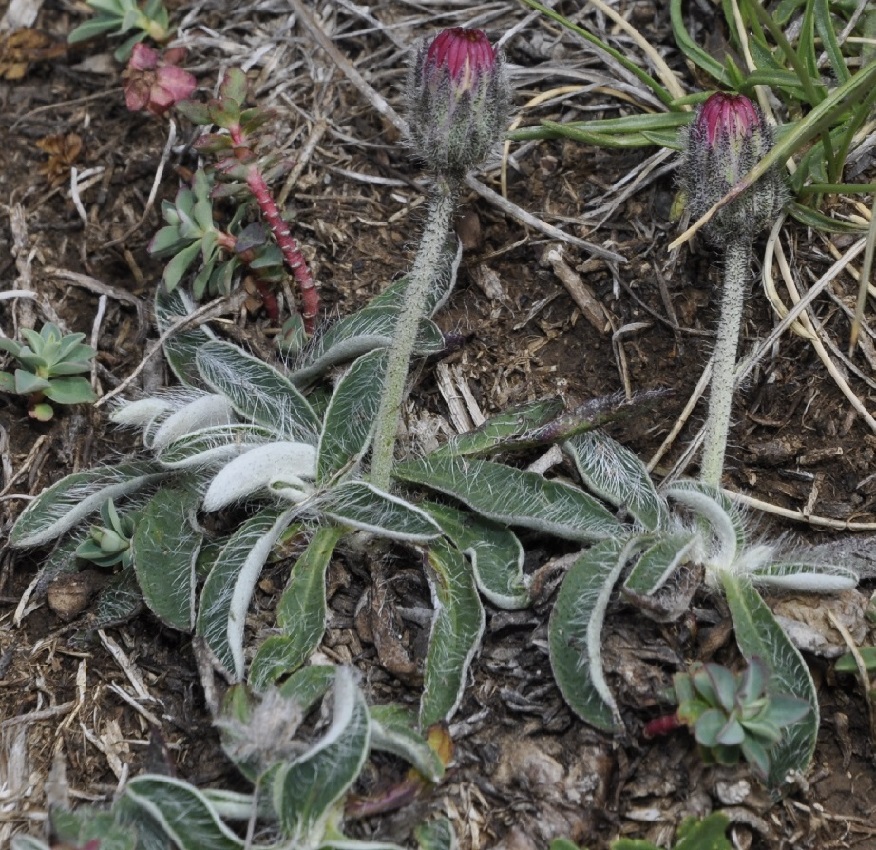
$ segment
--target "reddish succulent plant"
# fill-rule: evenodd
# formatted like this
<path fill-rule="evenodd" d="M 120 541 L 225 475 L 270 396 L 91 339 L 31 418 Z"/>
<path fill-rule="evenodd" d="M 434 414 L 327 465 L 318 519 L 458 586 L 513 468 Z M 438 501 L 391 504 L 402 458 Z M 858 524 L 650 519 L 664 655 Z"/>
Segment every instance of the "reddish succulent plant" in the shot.
<path fill-rule="evenodd" d="M 197 86 L 197 80 L 192 74 L 177 66 L 184 57 L 185 49 L 173 48 L 162 52 L 138 42 L 134 47 L 123 76 L 126 105 L 130 111 L 145 111 L 155 115 L 162 115 L 174 105 L 190 97 Z"/>

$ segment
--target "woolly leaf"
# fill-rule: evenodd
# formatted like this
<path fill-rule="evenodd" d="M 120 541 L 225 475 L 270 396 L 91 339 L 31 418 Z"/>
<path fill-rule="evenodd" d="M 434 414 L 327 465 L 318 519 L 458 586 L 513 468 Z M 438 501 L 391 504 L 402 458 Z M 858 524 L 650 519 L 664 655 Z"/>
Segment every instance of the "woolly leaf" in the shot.
<path fill-rule="evenodd" d="M 125 797 L 157 822 L 165 834 L 181 850 L 242 850 L 244 843 L 222 821 L 211 802 L 194 786 L 174 778 L 155 775 L 144 775 L 129 780 L 125 790 Z"/>
<path fill-rule="evenodd" d="M 344 533 L 342 529 L 331 525 L 322 525 L 315 533 L 308 546 L 297 560 L 276 608 L 275 617 L 281 633 L 270 636 L 259 646 L 250 668 L 249 681 L 255 689 L 262 689 L 283 675 L 292 672 L 305 663 L 318 647 L 326 629 L 327 611 L 325 583 L 327 569 L 336 545 Z"/>
<path fill-rule="evenodd" d="M 748 659 L 759 657 L 767 664 L 771 672 L 769 694 L 795 696 L 807 702 L 812 710 L 799 721 L 785 728 L 782 739 L 770 752 L 769 784 L 775 790 L 788 781 L 789 775 L 797 773 L 805 774 L 814 753 L 819 723 L 819 708 L 814 683 L 804 660 L 763 600 L 747 579 L 723 571 L 720 576 L 730 610 L 737 643 L 743 655 Z"/>
<path fill-rule="evenodd" d="M 358 358 L 338 383 L 324 418 L 324 424 L 319 443 L 316 476 L 317 484 L 324 484 L 359 461 L 366 451 L 370 441 L 381 397 L 387 361 L 386 349 L 378 349 Z"/>
<path fill-rule="evenodd" d="M 231 424 L 210 427 L 188 434 L 161 447 L 156 457 L 163 466 L 173 469 L 181 469 L 220 463 L 228 461 L 249 450 L 270 441 L 274 436 L 271 431 L 261 426 L 244 423 L 229 423 Z"/>
<path fill-rule="evenodd" d="M 575 487 L 545 478 L 537 473 L 524 471 L 489 461 L 459 457 L 431 455 L 425 458 L 403 462 L 394 466 L 393 475 L 403 480 L 421 484 L 458 499 L 479 513 L 491 520 L 538 530 L 571 540 L 592 541 L 617 535 L 623 528 L 616 518 L 591 496 Z"/>
<path fill-rule="evenodd" d="M 190 631 L 194 625 L 196 576 L 195 568 L 202 537 L 195 524 L 197 508 L 200 497 L 196 491 L 163 487 L 148 503 L 138 520 L 131 544 L 136 575 L 147 606 L 166 625 L 184 631 Z"/>
<path fill-rule="evenodd" d="M 656 541 L 644 550 L 624 583 L 624 589 L 633 593 L 643 595 L 651 595 L 657 592 L 674 573 L 679 566 L 685 562 L 697 538 L 697 534 L 690 532 L 666 533 L 656 535 Z"/>
<path fill-rule="evenodd" d="M 564 448 L 572 457 L 587 488 L 601 498 L 617 507 L 625 509 L 647 530 L 653 531 L 666 524 L 668 512 L 664 499 L 659 496 L 643 463 L 634 454 L 600 430 L 594 430 L 572 438 L 564 444 Z"/>
<path fill-rule="evenodd" d="M 155 464 L 145 461 L 138 461 L 93 469 L 68 475 L 42 492 L 21 514 L 10 532 L 9 545 L 15 548 L 26 548 L 43 545 L 71 529 L 91 513 L 98 510 L 108 500 L 131 494 L 144 487 L 160 480 L 165 474 Z"/>
<path fill-rule="evenodd" d="M 456 710 L 461 700 L 470 663 L 480 644 L 485 625 L 485 614 L 469 567 L 463 555 L 454 547 L 440 538 L 429 547 L 427 577 L 429 582 L 434 608 L 424 678 L 424 687 L 419 716 L 421 729 L 448 720 Z"/>
<path fill-rule="evenodd" d="M 372 737 L 371 744 L 372 749 L 389 752 L 412 764 L 429 782 L 438 783 L 444 775 L 445 767 L 437 753 L 416 729 L 417 722 L 415 716 L 404 707 L 391 705 L 375 705 L 370 708 Z"/>
<path fill-rule="evenodd" d="M 339 667 L 334 690 L 334 703 L 332 724 L 323 738 L 297 760 L 283 766 L 276 772 L 273 783 L 274 808 L 278 815 L 280 828 L 291 847 L 318 847 L 334 807 L 357 778 L 367 756 L 370 739 L 370 721 L 367 707 L 349 669 Z"/>
<path fill-rule="evenodd" d="M 246 353 L 233 344 L 219 341 L 210 341 L 201 346 L 197 354 L 197 364 L 202 379 L 216 391 L 225 395 L 239 414 L 243 417 L 271 429 L 291 441 L 315 443 L 321 426 L 309 403 L 286 377 L 263 361 Z"/>
<path fill-rule="evenodd" d="M 497 524 L 449 506 L 428 502 L 420 505 L 440 525 L 443 532 L 453 541 L 454 545 L 470 559 L 478 589 L 492 604 L 505 609 L 515 610 L 527 607 L 530 601 L 529 582 L 522 569 L 524 552 L 519 540 L 510 530 Z"/>
<path fill-rule="evenodd" d="M 605 731 L 616 732 L 623 728 L 616 702 L 608 687 L 602 670 L 601 639 L 605 614 L 612 591 L 626 561 L 623 540 L 609 539 L 593 546 L 574 562 L 564 579 L 550 618 L 548 635 L 550 659 L 556 681 L 567 703 L 583 720 Z"/>
<path fill-rule="evenodd" d="M 196 327 L 186 326 L 172 333 L 164 340 L 163 347 L 164 356 L 175 375 L 185 385 L 202 388 L 203 384 L 197 369 L 196 354 L 201 345 L 216 337 L 206 325 Z M 158 286 L 156 292 L 154 307 L 156 328 L 162 336 L 192 313 L 195 307 L 189 296 L 179 289 L 169 292 L 162 286 Z"/>
<path fill-rule="evenodd" d="M 834 564 L 809 563 L 802 561 L 773 562 L 752 571 L 751 578 L 756 584 L 782 589 L 826 593 L 847 590 L 857 586 L 859 577 L 856 571 Z"/>
<path fill-rule="evenodd" d="M 219 662 L 233 681 L 241 681 L 244 671 L 244 659 L 242 641 L 246 613 L 258 576 L 276 541 L 290 522 L 291 512 L 265 509 L 245 522 L 220 550 L 202 589 L 196 632 L 203 637 Z"/>
<path fill-rule="evenodd" d="M 427 542 L 440 534 L 441 530 L 425 511 L 404 500 L 382 491 L 367 482 L 349 481 L 332 488 L 320 499 L 319 507 L 325 515 L 342 524 L 389 538 L 417 543 Z"/>

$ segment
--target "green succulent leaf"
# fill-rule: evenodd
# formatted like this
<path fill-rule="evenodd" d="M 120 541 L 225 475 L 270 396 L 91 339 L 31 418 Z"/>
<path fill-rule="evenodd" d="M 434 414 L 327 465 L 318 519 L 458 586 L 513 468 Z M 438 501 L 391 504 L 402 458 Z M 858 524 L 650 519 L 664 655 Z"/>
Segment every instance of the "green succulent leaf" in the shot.
<path fill-rule="evenodd" d="M 420 709 L 420 727 L 424 728 L 449 719 L 461 702 L 469 665 L 480 644 L 485 625 L 485 614 L 469 567 L 463 555 L 443 539 L 439 539 L 430 546 L 428 553 L 428 578 L 432 595 L 434 610 L 424 677 L 424 688 Z"/>
<path fill-rule="evenodd" d="M 180 249 L 165 266 L 162 279 L 167 290 L 172 291 L 177 288 L 186 272 L 199 256 L 201 247 L 199 242 L 193 242 Z"/>
<path fill-rule="evenodd" d="M 616 702 L 604 678 L 601 656 L 601 638 L 605 614 L 611 594 L 626 561 L 623 540 L 610 538 L 585 551 L 570 568 L 564 579 L 550 618 L 548 635 L 550 659 L 556 681 L 567 703 L 583 720 L 600 729 L 613 732 L 623 728 Z"/>
<path fill-rule="evenodd" d="M 41 392 L 44 393 L 51 387 L 49 380 L 22 369 L 15 369 L 14 374 L 15 392 L 20 395 L 28 395 Z"/>
<path fill-rule="evenodd" d="M 460 457 L 431 455 L 427 457 L 395 464 L 393 475 L 397 478 L 422 485 L 454 497 L 490 520 L 537 530 L 571 540 L 589 541 L 616 536 L 623 532 L 623 526 L 594 498 L 573 486 L 547 479 L 537 473 L 524 471 L 490 461 Z"/>
<path fill-rule="evenodd" d="M 97 398 L 88 380 L 84 378 L 72 377 L 68 378 L 54 378 L 50 380 L 48 385 L 43 391 L 45 396 L 56 403 L 69 405 L 94 402 Z"/>

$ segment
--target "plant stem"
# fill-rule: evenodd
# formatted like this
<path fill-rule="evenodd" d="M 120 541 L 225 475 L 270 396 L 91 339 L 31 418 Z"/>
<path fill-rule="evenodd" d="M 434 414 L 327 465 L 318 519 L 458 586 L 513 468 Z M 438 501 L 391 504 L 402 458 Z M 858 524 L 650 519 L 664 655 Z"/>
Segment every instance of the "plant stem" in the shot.
<path fill-rule="evenodd" d="M 436 183 L 429 204 L 427 221 L 409 278 L 409 282 L 394 330 L 393 342 L 388 351 L 387 371 L 375 427 L 371 464 L 371 482 L 377 487 L 385 490 L 389 488 L 395 443 L 411 356 L 429 292 L 443 251 L 461 182 L 441 177 Z"/>
<path fill-rule="evenodd" d="M 277 205 L 263 176 L 258 167 L 256 157 L 244 132 L 237 125 L 229 128 L 229 134 L 235 146 L 235 156 L 241 163 L 246 165 L 246 183 L 253 195 L 268 225 L 271 229 L 288 267 L 292 271 L 297 283 L 301 300 L 301 313 L 307 334 L 313 334 L 319 307 L 319 297 L 306 260 L 300 250 L 296 241 L 291 235 L 288 224 L 282 219 Z"/>
<path fill-rule="evenodd" d="M 734 370 L 746 285 L 749 276 L 752 252 L 750 240 L 738 239 L 727 245 L 725 256 L 724 290 L 713 362 L 713 373 L 700 474 L 700 480 L 716 487 L 720 485 L 730 424 L 734 385 Z"/>

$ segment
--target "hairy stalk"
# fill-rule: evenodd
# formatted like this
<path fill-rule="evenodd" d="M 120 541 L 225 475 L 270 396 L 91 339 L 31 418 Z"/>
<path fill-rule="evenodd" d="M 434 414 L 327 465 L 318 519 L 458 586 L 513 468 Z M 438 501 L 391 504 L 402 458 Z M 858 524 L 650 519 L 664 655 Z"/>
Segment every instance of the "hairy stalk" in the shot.
<path fill-rule="evenodd" d="M 724 291 L 713 363 L 713 372 L 700 475 L 702 481 L 716 487 L 720 486 L 730 422 L 734 384 L 734 372 L 746 283 L 748 279 L 752 254 L 751 242 L 745 238 L 729 241 L 725 253 Z"/>
<path fill-rule="evenodd" d="M 246 182 L 275 238 L 287 265 L 292 272 L 297 283 L 301 300 L 301 310 L 305 331 L 309 334 L 313 333 L 319 306 L 319 297 L 307 263 L 296 241 L 290 232 L 288 224 L 282 219 L 276 203 L 265 180 L 258 168 L 256 162 L 249 162 L 246 173 Z M 235 152 L 238 159 L 245 163 L 255 156 L 240 129 L 232 128 L 229 132 L 235 144 Z"/>
<path fill-rule="evenodd" d="M 410 360 L 429 291 L 443 250 L 461 183 L 456 179 L 440 177 L 436 183 L 429 205 L 427 222 L 409 278 L 409 282 L 395 328 L 393 342 L 389 350 L 386 377 L 376 421 L 371 463 L 371 482 L 377 487 L 385 490 L 389 487 L 394 448 Z"/>

